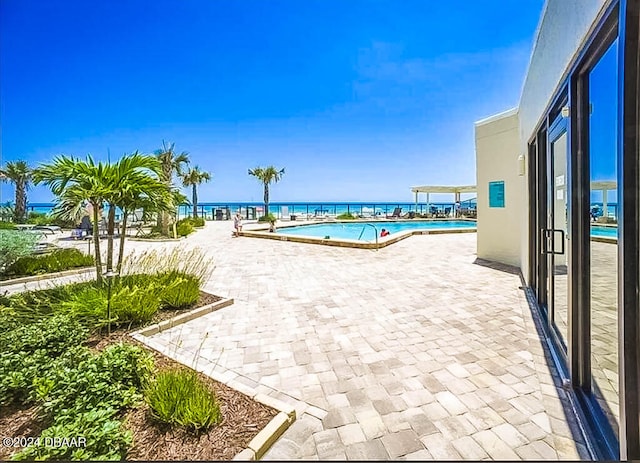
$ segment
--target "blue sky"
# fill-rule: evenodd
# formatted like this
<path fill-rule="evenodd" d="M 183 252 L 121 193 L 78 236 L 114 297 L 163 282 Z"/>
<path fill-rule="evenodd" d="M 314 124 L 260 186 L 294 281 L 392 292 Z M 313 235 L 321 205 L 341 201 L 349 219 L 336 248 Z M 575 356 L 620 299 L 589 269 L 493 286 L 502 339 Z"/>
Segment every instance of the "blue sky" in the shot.
<path fill-rule="evenodd" d="M 261 186 L 246 173 L 249 168 L 271 164 L 287 168 L 283 180 L 272 188 L 271 201 L 412 201 L 411 186 L 425 184 L 475 184 L 474 121 L 515 106 L 518 101 L 543 0 L 395 0 L 181 0 L 133 0 L 122 2 L 59 0 L 0 0 L 0 109 L 2 161 L 24 159 L 35 165 L 62 153 L 104 159 L 135 151 L 152 152 L 165 140 L 175 142 L 177 151 L 189 151 L 193 163 L 213 173 L 213 181 L 200 188 L 201 201 L 261 201 Z M 29 193 L 33 203 L 53 199 L 49 191 L 38 186 Z M 5 183 L 1 188 L 1 202 L 13 199 L 13 189 Z"/>

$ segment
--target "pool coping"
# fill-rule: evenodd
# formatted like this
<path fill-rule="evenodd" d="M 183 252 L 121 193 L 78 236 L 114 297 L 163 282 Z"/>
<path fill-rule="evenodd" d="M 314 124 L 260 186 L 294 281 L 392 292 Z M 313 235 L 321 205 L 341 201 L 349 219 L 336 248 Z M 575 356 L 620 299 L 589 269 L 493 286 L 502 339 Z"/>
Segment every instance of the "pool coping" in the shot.
<path fill-rule="evenodd" d="M 405 230 L 383 238 L 379 238 L 377 242 L 367 242 L 345 239 L 328 239 L 310 236 L 278 234 L 268 232 L 268 228 L 265 224 L 265 227 L 249 230 L 243 230 L 240 235 L 254 238 L 258 238 L 305 243 L 338 247 L 345 247 L 365 249 L 379 249 L 390 245 L 414 235 L 447 234 L 454 233 L 473 233 L 477 232 L 477 228 L 465 228 L 430 230 Z M 315 222 L 310 225 L 329 223 L 358 223 L 350 220 L 323 221 Z M 413 222 L 417 219 L 406 219 L 404 220 L 388 220 L 377 222 L 381 224 L 388 222 Z M 300 224 L 288 224 L 278 227 L 281 229 L 296 226 Z M 422 219 L 423 221 L 427 220 L 434 221 L 450 221 L 453 219 Z M 457 221 L 464 221 L 476 223 L 476 220 L 466 219 L 454 219 Z"/>

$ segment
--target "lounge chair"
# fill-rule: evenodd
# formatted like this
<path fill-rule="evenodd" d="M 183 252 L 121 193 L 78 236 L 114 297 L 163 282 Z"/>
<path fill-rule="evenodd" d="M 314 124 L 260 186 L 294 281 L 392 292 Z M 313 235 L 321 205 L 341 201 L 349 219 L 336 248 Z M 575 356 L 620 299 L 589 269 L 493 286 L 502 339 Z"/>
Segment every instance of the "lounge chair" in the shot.
<path fill-rule="evenodd" d="M 393 212 L 392 215 L 387 215 L 386 218 L 400 218 L 402 209 L 401 207 L 396 207 Z"/>

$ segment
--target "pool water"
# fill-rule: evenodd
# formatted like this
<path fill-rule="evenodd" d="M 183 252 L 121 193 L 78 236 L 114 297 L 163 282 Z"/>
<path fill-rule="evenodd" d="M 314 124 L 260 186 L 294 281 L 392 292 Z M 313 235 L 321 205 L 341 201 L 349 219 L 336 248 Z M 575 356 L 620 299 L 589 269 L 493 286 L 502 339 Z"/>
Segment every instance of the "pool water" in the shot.
<path fill-rule="evenodd" d="M 618 232 L 618 227 L 592 226 L 591 227 L 591 236 L 600 237 L 604 237 L 617 238 Z"/>
<path fill-rule="evenodd" d="M 460 221 L 452 220 L 450 221 L 422 221 L 400 222 L 385 222 L 381 221 L 369 222 L 348 222 L 328 223 L 309 225 L 305 225 L 283 228 L 277 230 L 277 234 L 324 238 L 328 236 L 331 239 L 344 239 L 366 241 L 375 241 L 376 230 L 379 237 L 383 228 L 389 231 L 391 235 L 402 231 L 411 230 L 441 230 L 469 228 L 476 229 L 476 222 L 470 221 Z"/>

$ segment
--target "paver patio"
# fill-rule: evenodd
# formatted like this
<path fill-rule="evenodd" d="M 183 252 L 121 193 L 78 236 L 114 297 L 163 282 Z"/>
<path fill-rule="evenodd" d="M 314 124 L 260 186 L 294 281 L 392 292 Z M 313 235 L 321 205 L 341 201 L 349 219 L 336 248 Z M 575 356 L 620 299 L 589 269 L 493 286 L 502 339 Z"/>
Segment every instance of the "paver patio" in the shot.
<path fill-rule="evenodd" d="M 553 367 L 548 362 L 518 275 L 510 269 L 476 263 L 476 234 L 414 236 L 379 251 L 333 247 L 250 238 L 231 238 L 230 222 L 212 222 L 187 241 L 187 246 L 197 246 L 214 258 L 216 267 L 205 288 L 218 295 L 236 299 L 234 305 L 145 339 L 152 346 L 205 372 L 217 371 L 239 388 L 265 393 L 295 405 L 299 417 L 263 459 L 586 459 L 590 458 Z"/>

